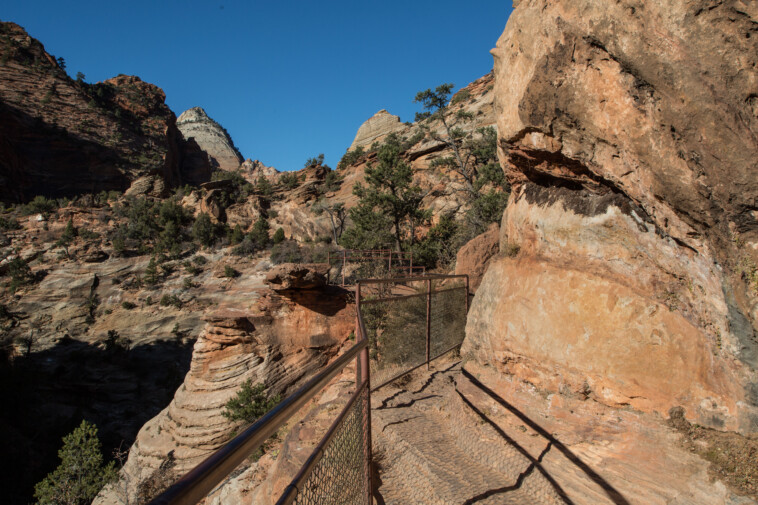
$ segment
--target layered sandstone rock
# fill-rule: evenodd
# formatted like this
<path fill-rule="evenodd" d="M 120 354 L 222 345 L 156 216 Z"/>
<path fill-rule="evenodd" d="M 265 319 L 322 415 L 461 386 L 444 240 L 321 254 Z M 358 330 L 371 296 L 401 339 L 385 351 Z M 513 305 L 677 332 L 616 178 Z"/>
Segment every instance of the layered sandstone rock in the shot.
<path fill-rule="evenodd" d="M 501 227 L 501 249 L 520 250 L 518 256 L 495 259 L 485 277 L 471 309 L 463 351 L 546 392 L 575 391 L 607 404 L 666 414 L 672 406 L 683 405 L 688 419 L 720 429 L 758 432 L 758 342 L 755 331 L 758 309 L 755 280 L 758 227 L 753 205 L 758 193 L 758 117 L 755 112 L 758 90 L 758 45 L 756 12 L 744 2 L 671 1 L 662 3 L 535 0 L 518 4 L 495 50 L 495 91 L 501 161 L 514 188 Z"/>
<path fill-rule="evenodd" d="M 164 479 L 170 481 L 185 473 L 228 441 L 240 427 L 223 416 L 224 406 L 246 380 L 264 384 L 271 395 L 279 393 L 285 396 L 328 362 L 347 338 L 354 325 L 354 314 L 347 304 L 345 291 L 304 291 L 284 297 L 268 289 L 260 289 L 248 294 L 249 309 L 241 307 L 235 300 L 205 317 L 208 323 L 195 344 L 189 371 L 169 406 L 142 427 L 121 474 L 120 482 L 101 493 L 95 503 L 127 503 L 142 491 L 163 463 L 171 461 L 171 472 Z"/>
<path fill-rule="evenodd" d="M 401 122 L 399 117 L 391 114 L 386 110 L 382 109 L 367 120 L 360 126 L 352 143 L 349 150 L 353 150 L 359 147 L 367 148 L 375 142 L 381 142 L 389 133 L 404 131 L 405 125 Z"/>
<path fill-rule="evenodd" d="M 249 159 L 244 160 L 239 167 L 241 173 L 249 182 L 253 183 L 257 182 L 258 178 L 262 176 L 269 178 L 278 174 L 277 168 L 267 166 L 258 160 L 253 160 Z"/>
<path fill-rule="evenodd" d="M 185 139 L 193 139 L 208 156 L 213 167 L 228 171 L 233 171 L 239 169 L 243 159 L 226 130 L 219 124 L 208 116 L 206 112 L 200 107 L 194 107 L 183 112 L 177 119 L 176 123 L 177 127 Z"/>
<path fill-rule="evenodd" d="M 297 289 L 311 289 L 324 287 L 326 285 L 329 268 L 329 264 L 304 264 L 284 263 L 274 267 L 267 273 L 265 281 L 273 289 L 277 291 L 283 291 Z"/>

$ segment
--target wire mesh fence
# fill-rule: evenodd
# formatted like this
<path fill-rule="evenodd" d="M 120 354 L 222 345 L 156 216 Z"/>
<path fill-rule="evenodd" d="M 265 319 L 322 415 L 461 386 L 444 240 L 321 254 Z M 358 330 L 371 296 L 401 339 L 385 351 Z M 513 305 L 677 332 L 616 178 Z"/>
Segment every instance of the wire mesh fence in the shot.
<path fill-rule="evenodd" d="M 368 464 L 370 419 L 368 411 L 370 407 L 368 384 L 364 383 L 345 408 L 323 440 L 320 446 L 313 454 L 292 486 L 291 493 L 286 493 L 278 503 L 283 504 L 293 503 L 299 505 L 357 505 L 369 503 L 370 487 L 369 468 Z"/>
<path fill-rule="evenodd" d="M 330 266 L 329 277 L 329 283 L 339 285 L 354 285 L 358 279 L 367 278 L 385 278 L 402 276 L 423 275 L 427 269 L 421 265 L 414 265 L 412 252 L 398 252 L 390 249 L 360 250 L 347 249 L 330 253 L 327 259 Z"/>
<path fill-rule="evenodd" d="M 449 351 L 462 343 L 465 333 L 468 294 L 466 276 L 431 276 L 424 278 L 410 278 L 361 281 L 358 291 L 360 313 L 369 343 L 371 382 L 375 389 Z"/>

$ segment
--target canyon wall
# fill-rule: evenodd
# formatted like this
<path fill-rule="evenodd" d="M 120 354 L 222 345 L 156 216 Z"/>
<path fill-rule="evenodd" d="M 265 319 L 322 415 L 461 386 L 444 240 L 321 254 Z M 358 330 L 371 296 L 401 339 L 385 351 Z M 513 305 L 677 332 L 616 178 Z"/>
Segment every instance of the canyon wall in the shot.
<path fill-rule="evenodd" d="M 210 167 L 207 162 L 193 160 L 196 143 L 184 141 L 176 126 L 176 118 L 165 102 L 165 94 L 161 89 L 134 76 L 119 76 L 94 85 L 68 77 L 62 62 L 46 52 L 42 44 L 31 37 L 17 24 L 0 21 L 0 201 L 9 202 L 27 201 L 37 195 L 59 197 L 110 190 L 124 191 L 138 178 L 149 175 L 159 175 L 170 185 L 202 182 L 210 178 Z"/>
<path fill-rule="evenodd" d="M 497 117 L 499 157 L 513 189 L 501 226 L 500 257 L 491 263 L 471 308 L 463 353 L 548 393 L 578 394 L 602 403 L 666 415 L 671 407 L 684 406 L 688 418 L 706 426 L 746 433 L 758 431 L 758 341 L 755 330 L 758 319 L 758 47 L 758 9 L 753 2 L 676 0 L 653 3 L 631 0 L 610 3 L 596 0 L 520 0 L 493 52 L 495 59 L 495 113 Z"/>

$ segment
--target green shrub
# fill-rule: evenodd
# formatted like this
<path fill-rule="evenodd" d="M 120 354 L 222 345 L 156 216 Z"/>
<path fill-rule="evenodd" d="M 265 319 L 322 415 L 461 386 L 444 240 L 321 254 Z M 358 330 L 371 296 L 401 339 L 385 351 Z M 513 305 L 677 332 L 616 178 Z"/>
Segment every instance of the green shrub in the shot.
<path fill-rule="evenodd" d="M 158 271 L 157 269 L 156 258 L 152 257 L 149 262 L 145 270 L 144 279 L 147 284 L 152 286 L 158 283 L 159 279 Z"/>
<path fill-rule="evenodd" d="M 117 230 L 115 234 L 112 236 L 111 241 L 114 252 L 117 256 L 122 256 L 126 251 L 126 242 L 125 235 L 118 230 Z"/>
<path fill-rule="evenodd" d="M 46 215 L 56 210 L 58 206 L 56 200 L 52 199 L 48 199 L 45 197 L 40 195 L 35 197 L 32 201 L 25 205 L 20 206 L 22 215 L 41 214 Z"/>
<path fill-rule="evenodd" d="M 337 169 L 343 169 L 358 162 L 365 154 L 365 152 L 362 146 L 360 146 L 355 149 L 351 151 L 349 150 L 345 153 L 338 163 L 337 165 Z"/>
<path fill-rule="evenodd" d="M 228 229 L 227 236 L 230 244 L 235 245 L 241 243 L 245 235 L 240 225 L 237 223 L 233 229 Z"/>
<path fill-rule="evenodd" d="M 279 227 L 274 234 L 272 238 L 272 240 L 273 244 L 277 244 L 281 242 L 285 239 L 285 236 L 283 228 Z"/>
<path fill-rule="evenodd" d="M 159 302 L 161 306 L 173 306 L 177 308 L 181 308 L 182 304 L 181 300 L 175 295 L 164 294 Z"/>
<path fill-rule="evenodd" d="M 270 226 L 268 222 L 265 218 L 261 216 L 256 222 L 248 236 L 251 240 L 255 242 L 262 248 L 264 248 L 268 246 L 270 240 L 269 236 Z"/>
<path fill-rule="evenodd" d="M 260 194 L 267 197 L 271 195 L 273 191 L 271 184 L 263 175 L 260 175 L 257 180 L 255 190 Z"/>
<path fill-rule="evenodd" d="M 199 266 L 203 266 L 204 265 L 208 262 L 207 258 L 201 255 L 196 255 L 192 260 L 193 263 Z"/>
<path fill-rule="evenodd" d="M 99 305 L 100 301 L 99 296 L 95 293 L 91 293 L 88 297 L 85 303 L 85 307 L 87 311 L 87 315 L 85 319 L 87 324 L 92 324 L 95 322 L 96 310 Z"/>
<path fill-rule="evenodd" d="M 224 277 L 231 278 L 235 278 L 239 276 L 240 274 L 239 272 L 229 265 L 225 265 L 224 270 Z"/>
<path fill-rule="evenodd" d="M 61 236 L 57 242 L 56 241 L 56 246 L 67 248 L 75 239 L 78 234 L 78 230 L 74 227 L 72 219 L 69 219 L 65 228 Z"/>
<path fill-rule="evenodd" d="M 316 157 L 308 158 L 305 163 L 304 168 L 314 167 L 316 166 L 323 165 L 324 161 L 324 154 L 322 153 Z"/>
<path fill-rule="evenodd" d="M 279 181 L 286 190 L 292 190 L 299 186 L 299 179 L 297 174 L 290 172 L 284 172 L 280 177 Z"/>
<path fill-rule="evenodd" d="M 117 478 L 117 473 L 114 463 L 104 464 L 100 443 L 95 425 L 82 421 L 81 425 L 68 435 L 63 438 L 63 446 L 58 453 L 61 462 L 59 466 L 43 480 L 36 485 L 34 493 L 38 505 L 85 505 L 90 503 L 104 486 Z"/>
<path fill-rule="evenodd" d="M 5 218 L 7 217 L 0 216 L 0 231 L 8 231 L 17 230 L 21 228 L 21 226 L 15 218 L 11 217 Z"/>
<path fill-rule="evenodd" d="M 17 257 L 10 261 L 8 264 L 7 272 L 11 279 L 10 285 L 9 287 L 11 292 L 15 292 L 19 287 L 32 284 L 35 280 L 35 277 L 26 261 L 22 258 L 17 256 Z"/>
<path fill-rule="evenodd" d="M 327 261 L 328 255 L 330 248 L 323 244 L 308 244 L 301 246 L 294 240 L 286 240 L 274 245 L 271 250 L 270 259 L 274 264 L 289 263 L 323 263 Z"/>
<path fill-rule="evenodd" d="M 335 171 L 329 171 L 326 175 L 324 180 L 319 190 L 320 193 L 323 194 L 328 192 L 337 191 L 340 187 L 342 183 L 342 177 Z"/>
<path fill-rule="evenodd" d="M 96 239 L 100 237 L 100 234 L 96 232 L 92 231 L 88 229 L 78 229 L 78 235 L 82 238 L 88 240 L 92 240 Z"/>
<path fill-rule="evenodd" d="M 268 398 L 265 392 L 266 389 L 263 383 L 252 385 L 252 379 L 248 379 L 242 386 L 240 391 L 226 403 L 223 415 L 231 421 L 243 421 L 246 423 L 251 424 L 264 415 L 274 407 L 281 401 L 281 395 L 276 395 L 270 398 Z"/>
<path fill-rule="evenodd" d="M 216 241 L 215 228 L 208 214 L 204 213 L 200 213 L 193 226 L 192 231 L 193 237 L 202 245 L 209 247 L 213 245 Z"/>
<path fill-rule="evenodd" d="M 121 304 L 124 309 L 129 310 L 136 308 L 136 306 L 134 303 L 127 301 L 123 301 L 122 304 Z"/>
<path fill-rule="evenodd" d="M 186 271 L 190 274 L 194 276 L 202 272 L 202 270 L 189 261 L 185 261 L 184 260 L 183 265 Z"/>

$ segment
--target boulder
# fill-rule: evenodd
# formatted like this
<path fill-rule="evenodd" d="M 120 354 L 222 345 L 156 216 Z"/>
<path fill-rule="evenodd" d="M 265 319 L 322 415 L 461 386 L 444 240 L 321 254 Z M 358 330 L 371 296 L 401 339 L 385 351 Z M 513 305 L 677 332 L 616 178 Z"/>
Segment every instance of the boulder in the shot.
<path fill-rule="evenodd" d="M 270 270 L 266 277 L 265 282 L 277 291 L 294 290 L 311 290 L 325 286 L 329 269 L 327 264 L 305 264 L 285 263 L 276 266 Z"/>
<path fill-rule="evenodd" d="M 472 239 L 459 250 L 456 257 L 456 262 L 455 275 L 461 275 L 465 274 L 469 275 L 469 290 L 474 293 L 481 283 L 482 278 L 487 269 L 491 259 L 500 251 L 500 232 L 498 223 L 493 223 L 485 232 Z"/>
<path fill-rule="evenodd" d="M 147 196 L 162 197 L 166 195 L 166 187 L 165 183 L 161 177 L 154 175 L 149 175 L 140 177 L 133 181 L 125 193 L 125 196 Z"/>
<path fill-rule="evenodd" d="M 226 214 L 224 209 L 219 202 L 220 190 L 214 189 L 207 192 L 200 200 L 200 212 L 208 214 L 214 222 L 224 222 L 226 219 Z"/>

